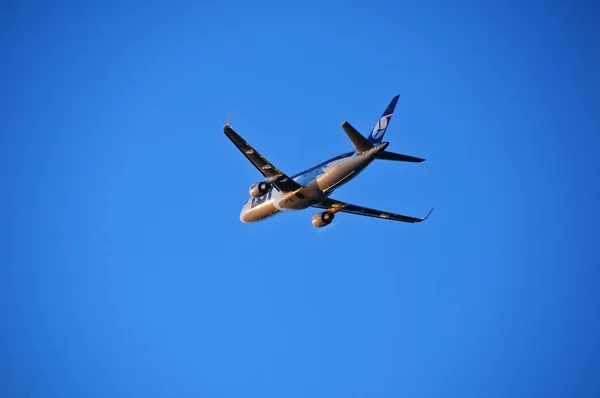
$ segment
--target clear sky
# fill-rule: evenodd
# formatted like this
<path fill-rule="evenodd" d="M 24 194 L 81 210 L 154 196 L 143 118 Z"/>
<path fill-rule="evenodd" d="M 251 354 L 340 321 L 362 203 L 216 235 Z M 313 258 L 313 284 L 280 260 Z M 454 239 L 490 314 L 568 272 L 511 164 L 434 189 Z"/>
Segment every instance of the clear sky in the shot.
<path fill-rule="evenodd" d="M 600 8 L 592 2 L 524 2 L 370 1 L 359 4 L 321 2 L 180 2 L 117 2 L 54 4 L 1 0 L 0 5 L 0 165 L 2 169 L 0 279 L 0 397 L 74 397 L 600 397 L 600 276 L 599 245 Z M 318 231 L 309 222 L 316 210 L 285 214 L 257 224 L 242 224 L 238 218 L 250 186 L 262 177 L 221 132 L 230 111 L 232 126 L 281 170 L 291 174 L 353 148 L 340 127 L 345 119 L 366 134 L 393 96 L 402 95 L 386 136 L 390 150 L 428 159 L 420 164 L 378 161 L 334 196 L 343 201 L 421 217 L 433 206 L 437 208 L 426 222 L 414 225 L 340 214 L 331 226 Z"/>

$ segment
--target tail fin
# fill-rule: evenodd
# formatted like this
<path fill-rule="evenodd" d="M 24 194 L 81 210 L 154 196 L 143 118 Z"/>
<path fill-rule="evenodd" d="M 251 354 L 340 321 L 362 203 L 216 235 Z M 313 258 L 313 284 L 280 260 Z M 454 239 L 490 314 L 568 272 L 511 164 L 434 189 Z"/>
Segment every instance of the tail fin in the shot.
<path fill-rule="evenodd" d="M 379 144 L 382 140 L 388 126 L 397 103 L 400 96 L 398 95 L 393 98 L 388 106 L 385 110 L 370 134 L 369 133 L 368 140 L 373 144 Z"/>

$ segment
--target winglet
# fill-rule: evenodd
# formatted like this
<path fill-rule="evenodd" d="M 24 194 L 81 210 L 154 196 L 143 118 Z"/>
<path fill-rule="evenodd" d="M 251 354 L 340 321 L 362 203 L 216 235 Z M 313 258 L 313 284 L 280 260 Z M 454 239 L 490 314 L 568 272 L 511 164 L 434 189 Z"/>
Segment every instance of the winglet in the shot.
<path fill-rule="evenodd" d="M 425 217 L 420 220 L 423 221 L 427 219 L 431 214 L 434 210 L 435 208 L 434 206 Z"/>
<path fill-rule="evenodd" d="M 231 124 L 229 124 L 232 114 L 232 112 L 230 112 L 228 116 L 226 121 L 225 126 L 229 126 Z"/>

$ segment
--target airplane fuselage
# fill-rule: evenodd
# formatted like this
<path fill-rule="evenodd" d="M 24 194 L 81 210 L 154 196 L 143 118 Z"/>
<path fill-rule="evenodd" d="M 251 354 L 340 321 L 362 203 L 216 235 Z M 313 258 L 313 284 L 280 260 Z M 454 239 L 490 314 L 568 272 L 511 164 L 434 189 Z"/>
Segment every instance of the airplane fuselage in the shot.
<path fill-rule="evenodd" d="M 245 223 L 260 221 L 284 211 L 293 211 L 305 209 L 318 203 L 325 199 L 335 190 L 353 179 L 369 165 L 388 146 L 389 142 L 382 142 L 367 152 L 360 154 L 356 152 L 349 152 L 328 160 L 291 177 L 295 181 L 303 187 L 291 192 L 282 192 L 272 187 L 266 194 L 259 197 L 248 199 L 240 214 L 240 220 Z"/>

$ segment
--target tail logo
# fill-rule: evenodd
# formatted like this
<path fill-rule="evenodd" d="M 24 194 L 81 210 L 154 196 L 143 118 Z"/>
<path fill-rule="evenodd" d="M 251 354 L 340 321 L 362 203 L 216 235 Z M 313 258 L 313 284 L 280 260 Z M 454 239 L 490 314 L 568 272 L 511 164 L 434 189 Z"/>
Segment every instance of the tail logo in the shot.
<path fill-rule="evenodd" d="M 387 127 L 390 118 L 391 118 L 392 114 L 382 116 L 378 122 L 373 129 L 371 134 L 372 138 L 376 140 L 377 139 L 383 135 Z"/>

